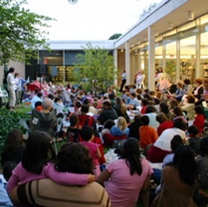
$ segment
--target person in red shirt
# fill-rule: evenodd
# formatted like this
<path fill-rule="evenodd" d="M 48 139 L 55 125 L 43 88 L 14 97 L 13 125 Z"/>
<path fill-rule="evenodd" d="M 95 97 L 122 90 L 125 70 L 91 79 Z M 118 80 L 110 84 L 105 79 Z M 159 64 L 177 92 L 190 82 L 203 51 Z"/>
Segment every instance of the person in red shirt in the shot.
<path fill-rule="evenodd" d="M 160 136 L 164 130 L 169 129 L 167 128 L 172 128 L 173 126 L 173 125 L 172 121 L 168 120 L 168 119 L 164 113 L 159 113 L 158 115 L 157 113 L 156 119 L 160 124 L 158 128 L 157 129 L 157 135 Z"/>
<path fill-rule="evenodd" d="M 147 106 L 149 102 L 150 101 L 146 98 L 145 98 L 141 100 L 141 105 L 142 107 L 140 112 L 142 113 L 140 114 L 145 114 L 145 111 Z"/>
<path fill-rule="evenodd" d="M 204 121 L 205 119 L 204 114 L 204 110 L 203 106 L 199 105 L 195 106 L 195 111 L 196 115 L 193 122 L 193 125 L 197 126 L 199 133 L 200 136 L 204 128 Z"/>
<path fill-rule="evenodd" d="M 141 125 L 139 129 L 140 139 L 139 141 L 140 147 L 145 149 L 148 145 L 153 144 L 157 139 L 158 138 L 156 130 L 153 127 L 149 126 L 148 127 L 149 121 L 149 117 L 145 115 L 144 114 L 141 118 L 142 126 Z"/>

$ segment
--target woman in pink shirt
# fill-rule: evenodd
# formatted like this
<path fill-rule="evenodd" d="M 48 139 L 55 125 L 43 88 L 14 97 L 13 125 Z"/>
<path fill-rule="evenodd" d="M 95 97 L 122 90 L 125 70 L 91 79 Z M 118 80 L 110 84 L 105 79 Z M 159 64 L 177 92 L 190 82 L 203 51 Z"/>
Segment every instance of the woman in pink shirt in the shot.
<path fill-rule="evenodd" d="M 12 175 L 9 180 L 7 186 L 7 191 L 10 195 L 11 190 L 19 184 L 24 184 L 28 182 L 33 180 L 37 180 L 43 178 L 49 178 L 56 182 L 60 184 L 71 185 L 86 185 L 93 175 L 69 173 L 65 172 L 58 172 L 54 167 L 54 165 L 50 162 L 53 161 L 55 157 L 55 153 L 52 147 L 52 143 L 50 135 L 48 133 L 40 131 L 34 131 L 29 137 L 27 141 L 25 149 L 23 155 L 22 162 L 18 164 L 14 170 L 13 169 Z"/>
<path fill-rule="evenodd" d="M 107 192 L 111 201 L 112 207 L 135 207 L 137 202 L 138 196 L 141 194 L 143 202 L 143 207 L 149 206 L 149 183 L 151 176 L 152 172 L 153 172 L 148 161 L 140 156 L 140 151 L 139 147 L 138 140 L 134 138 L 128 138 L 123 147 L 123 151 L 120 159 L 114 161 L 105 167 L 107 168 L 100 174 L 100 176 L 95 180 L 102 185 L 104 185 Z"/>

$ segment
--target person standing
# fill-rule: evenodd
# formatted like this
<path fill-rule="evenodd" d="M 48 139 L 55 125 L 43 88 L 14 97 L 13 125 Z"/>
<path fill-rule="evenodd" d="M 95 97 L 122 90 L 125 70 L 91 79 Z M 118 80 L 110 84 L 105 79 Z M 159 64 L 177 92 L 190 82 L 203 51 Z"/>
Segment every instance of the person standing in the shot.
<path fill-rule="evenodd" d="M 13 110 L 14 106 L 15 108 L 16 101 L 15 88 L 16 82 L 14 78 L 14 72 L 15 70 L 12 66 L 10 69 L 9 67 L 9 72 L 7 76 L 7 87 L 9 94 L 9 110 Z"/>
<path fill-rule="evenodd" d="M 121 84 L 119 92 L 120 91 L 121 93 L 126 82 L 126 72 L 124 69 L 123 72 L 121 76 L 122 81 Z"/>

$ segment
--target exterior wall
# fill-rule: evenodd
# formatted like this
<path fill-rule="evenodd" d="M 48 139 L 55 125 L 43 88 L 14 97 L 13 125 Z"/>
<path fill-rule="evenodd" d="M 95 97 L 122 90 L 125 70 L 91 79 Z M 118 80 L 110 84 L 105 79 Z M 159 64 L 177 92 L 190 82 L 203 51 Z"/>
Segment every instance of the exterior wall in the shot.
<path fill-rule="evenodd" d="M 15 68 L 15 72 L 21 73 L 20 74 L 20 76 L 24 78 L 25 78 L 25 64 L 21 62 L 18 62 L 10 61 L 7 67 L 9 67 L 7 68 L 13 67 Z M 1 76 L 0 81 L 0 85 L 1 87 L 2 83 L 4 75 L 4 66 L 0 66 L 0 78 Z"/>

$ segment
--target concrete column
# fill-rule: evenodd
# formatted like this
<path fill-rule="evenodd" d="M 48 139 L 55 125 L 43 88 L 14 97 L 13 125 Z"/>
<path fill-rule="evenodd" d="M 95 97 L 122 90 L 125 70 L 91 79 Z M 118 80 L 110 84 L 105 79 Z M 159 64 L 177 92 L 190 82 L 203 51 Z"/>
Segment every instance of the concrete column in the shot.
<path fill-rule="evenodd" d="M 176 40 L 176 81 L 180 80 L 180 41 L 179 36 Z"/>
<path fill-rule="evenodd" d="M 125 64 L 126 76 L 127 80 L 126 84 L 128 85 L 131 84 L 131 78 L 130 63 L 130 44 L 127 40 L 127 42 L 125 42 Z"/>
<path fill-rule="evenodd" d="M 155 90 L 155 80 L 154 82 L 155 74 L 155 37 L 154 33 L 155 35 L 155 31 L 152 26 L 148 27 L 148 50 L 149 54 L 148 63 L 148 88 L 151 90 Z"/>
<path fill-rule="evenodd" d="M 203 78 L 204 76 L 204 71 L 201 71 L 201 74 L 200 71 L 201 55 L 201 28 L 202 27 L 198 26 L 198 32 L 196 34 L 196 48 L 195 46 L 196 53 L 195 51 L 196 55 L 196 62 L 195 66 L 196 64 L 195 73 L 195 78 L 199 78 L 199 77 Z"/>
<path fill-rule="evenodd" d="M 113 57 L 114 65 L 114 73 L 115 71 L 114 84 L 116 86 L 118 86 L 118 78 L 116 74 L 118 74 L 118 72 L 121 72 L 117 70 L 118 66 L 117 68 L 117 58 L 118 52 L 117 54 L 117 49 L 114 49 L 113 54 L 114 59 Z"/>

